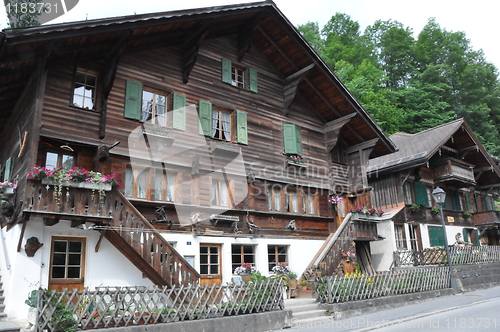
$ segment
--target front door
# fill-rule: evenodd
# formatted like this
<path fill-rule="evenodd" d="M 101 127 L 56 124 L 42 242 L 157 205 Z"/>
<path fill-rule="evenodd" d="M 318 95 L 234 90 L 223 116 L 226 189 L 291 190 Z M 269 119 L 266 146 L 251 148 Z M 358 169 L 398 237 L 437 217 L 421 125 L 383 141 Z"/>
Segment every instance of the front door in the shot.
<path fill-rule="evenodd" d="M 222 283 L 221 250 L 221 244 L 200 244 L 200 274 L 201 276 L 200 285 L 211 285 L 215 284 L 219 285 Z"/>
<path fill-rule="evenodd" d="M 60 291 L 64 288 L 66 288 L 70 291 L 76 289 L 83 292 L 84 286 L 85 254 L 86 240 L 85 238 L 73 237 L 53 237 L 51 245 L 50 270 L 49 277 L 49 289 Z"/>

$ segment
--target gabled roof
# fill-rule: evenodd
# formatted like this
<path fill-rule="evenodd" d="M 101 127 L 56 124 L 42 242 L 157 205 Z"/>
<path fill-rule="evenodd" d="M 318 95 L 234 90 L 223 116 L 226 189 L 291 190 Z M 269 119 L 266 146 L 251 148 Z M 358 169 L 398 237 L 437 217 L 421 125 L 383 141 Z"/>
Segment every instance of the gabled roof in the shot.
<path fill-rule="evenodd" d="M 367 170 L 368 174 L 392 172 L 411 168 L 426 165 L 432 157 L 442 149 L 446 149 L 459 152 L 461 160 L 470 164 L 474 165 L 476 170 L 481 169 L 488 170 L 488 173 L 481 177 L 481 182 L 485 185 L 489 183 L 500 183 L 500 170 L 492 158 L 486 151 L 465 120 L 462 118 L 450 122 L 415 134 L 399 133 L 395 133 L 389 137 L 395 144 L 398 150 L 396 152 L 379 157 L 370 160 Z"/>
<path fill-rule="evenodd" d="M 26 84 L 42 63 L 47 68 L 65 63 L 104 62 L 116 55 L 153 46 L 172 45 L 185 46 L 186 41 L 197 41 L 229 35 L 237 35 L 241 46 L 238 51 L 243 57 L 247 46 L 257 49 L 274 67 L 284 79 L 307 73 L 299 82 L 297 90 L 307 101 L 325 123 L 344 117 L 356 114 L 344 128 L 340 134 L 347 145 L 354 145 L 378 138 L 373 155 L 378 156 L 395 151 L 394 145 L 335 75 L 280 11 L 272 1 L 250 3 L 148 14 L 136 15 L 17 29 L 7 29 L 0 33 L 0 118 L 0 131 L 15 107 Z M 186 53 L 186 58 L 192 54 Z"/>

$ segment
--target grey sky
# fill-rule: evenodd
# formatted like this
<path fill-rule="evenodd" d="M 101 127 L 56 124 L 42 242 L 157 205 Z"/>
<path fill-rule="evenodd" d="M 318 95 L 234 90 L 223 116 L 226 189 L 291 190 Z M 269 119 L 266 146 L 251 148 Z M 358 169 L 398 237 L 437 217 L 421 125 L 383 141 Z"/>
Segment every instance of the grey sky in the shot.
<path fill-rule="evenodd" d="M 274 0 L 278 7 L 294 25 L 301 24 L 311 21 L 317 22 L 322 26 L 337 12 L 345 13 L 360 24 L 363 31 L 367 25 L 373 24 L 377 19 L 386 20 L 393 19 L 413 29 L 415 35 L 421 30 L 430 17 L 435 17 L 442 28 L 453 31 L 464 31 L 471 42 L 474 49 L 483 49 L 487 60 L 500 67 L 500 45 L 497 41 L 496 35 L 499 25 L 497 15 L 497 2 L 493 0 L 477 0 L 473 2 L 462 0 L 424 0 L 416 1 L 394 0 L 309 0 L 305 1 L 289 0 Z M 78 4 L 74 9 L 50 23 L 56 23 L 89 19 L 130 15 L 147 13 L 248 2 L 239 0 L 188 0 L 178 1 L 168 0 L 164 1 L 152 0 L 80 0 Z M 6 28 L 5 8 L 1 6 L 0 17 L 0 28 Z"/>

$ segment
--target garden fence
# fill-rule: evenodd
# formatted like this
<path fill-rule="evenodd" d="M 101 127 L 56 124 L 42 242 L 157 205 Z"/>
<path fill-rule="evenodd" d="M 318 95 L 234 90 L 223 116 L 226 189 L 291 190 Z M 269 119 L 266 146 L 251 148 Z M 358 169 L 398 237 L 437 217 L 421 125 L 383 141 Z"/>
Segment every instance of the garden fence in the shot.
<path fill-rule="evenodd" d="M 394 272 L 384 272 L 372 275 L 366 275 L 354 274 L 346 276 L 342 276 L 322 277 L 318 279 L 316 287 L 316 294 L 318 302 L 329 304 L 343 302 L 362 300 L 386 296 L 428 291 L 449 288 L 450 282 L 449 267 L 430 267 L 405 270 Z"/>
<path fill-rule="evenodd" d="M 74 291 L 55 292 L 39 289 L 38 294 L 37 332 L 63 330 L 68 324 L 79 330 L 125 326 L 131 326 L 210 318 L 278 310 L 284 309 L 283 287 L 281 279 L 268 279 L 263 281 L 247 284 L 237 285 L 231 284 L 220 286 L 181 286 L 176 288 L 116 287 L 106 287 L 98 288 L 94 291 L 86 290 L 82 292 Z"/>
<path fill-rule="evenodd" d="M 500 246 L 467 246 L 463 247 L 459 246 L 450 246 L 450 256 L 452 265 L 484 264 L 489 263 L 500 263 Z M 409 266 L 436 265 L 447 265 L 446 252 L 445 248 L 432 248 L 417 251 L 405 250 L 399 250 L 394 252 L 394 267 Z"/>

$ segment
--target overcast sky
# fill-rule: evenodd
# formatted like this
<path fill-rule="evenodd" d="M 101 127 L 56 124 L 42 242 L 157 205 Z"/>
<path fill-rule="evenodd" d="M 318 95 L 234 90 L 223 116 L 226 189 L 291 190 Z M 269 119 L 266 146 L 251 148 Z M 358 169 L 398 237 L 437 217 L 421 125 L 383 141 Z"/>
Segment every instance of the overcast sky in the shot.
<path fill-rule="evenodd" d="M 274 0 L 277 6 L 294 25 L 303 24 L 310 21 L 319 23 L 321 27 L 337 12 L 349 15 L 351 19 L 360 23 L 362 32 L 366 26 L 373 24 L 377 19 L 386 20 L 392 19 L 400 22 L 405 26 L 412 28 L 416 36 L 427 22 L 430 17 L 436 17 L 437 22 L 448 31 L 464 31 L 474 49 L 483 49 L 487 60 L 500 68 L 499 20 L 496 0 L 477 0 L 472 2 L 463 0 L 422 0 L 416 1 L 394 0 L 308 0 L 304 1 L 292 0 Z M 130 15 L 173 10 L 251 2 L 238 0 L 100 0 L 79 0 L 77 6 L 68 13 L 49 23 L 56 23 L 89 19 Z M 0 28 L 6 28 L 5 8 L 1 6 L 0 17 Z"/>

